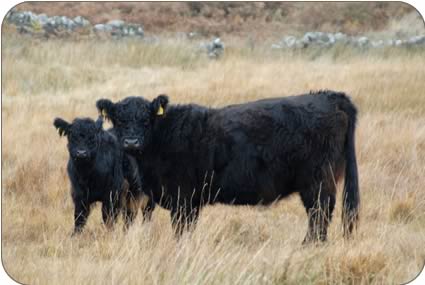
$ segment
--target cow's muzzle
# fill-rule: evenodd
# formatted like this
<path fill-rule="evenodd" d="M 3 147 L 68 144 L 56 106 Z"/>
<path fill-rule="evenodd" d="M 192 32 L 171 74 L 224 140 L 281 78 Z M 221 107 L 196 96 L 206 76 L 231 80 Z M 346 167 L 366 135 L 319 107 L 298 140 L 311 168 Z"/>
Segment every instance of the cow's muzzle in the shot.
<path fill-rule="evenodd" d="M 124 139 L 123 140 L 123 144 L 124 148 L 129 149 L 136 149 L 140 148 L 141 144 L 140 145 L 140 140 L 137 138 L 126 138 Z"/>
<path fill-rule="evenodd" d="M 88 157 L 88 152 L 85 150 L 80 150 L 82 149 L 76 151 L 76 158 L 83 159 L 89 158 Z"/>

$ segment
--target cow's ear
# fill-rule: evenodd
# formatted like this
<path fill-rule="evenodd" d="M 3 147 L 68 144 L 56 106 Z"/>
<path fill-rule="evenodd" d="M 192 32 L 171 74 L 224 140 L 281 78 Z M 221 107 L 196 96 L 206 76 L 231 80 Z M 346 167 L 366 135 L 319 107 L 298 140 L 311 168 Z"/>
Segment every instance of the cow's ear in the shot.
<path fill-rule="evenodd" d="M 169 100 L 167 95 L 163 94 L 160 95 L 152 101 L 152 109 L 155 115 L 156 114 L 158 116 L 163 116 L 165 113 Z"/>
<path fill-rule="evenodd" d="M 105 119 L 109 119 L 109 120 L 113 117 L 115 106 L 113 102 L 108 99 L 100 99 L 96 102 L 96 106 L 100 115 L 104 117 Z"/>
<path fill-rule="evenodd" d="M 70 124 L 64 120 L 60 118 L 56 118 L 53 123 L 58 132 L 60 136 L 67 136 L 69 133 L 70 127 L 71 129 L 72 124 Z"/>
<path fill-rule="evenodd" d="M 95 123 L 96 129 L 98 132 L 102 131 L 103 127 L 103 116 L 99 116 Z"/>

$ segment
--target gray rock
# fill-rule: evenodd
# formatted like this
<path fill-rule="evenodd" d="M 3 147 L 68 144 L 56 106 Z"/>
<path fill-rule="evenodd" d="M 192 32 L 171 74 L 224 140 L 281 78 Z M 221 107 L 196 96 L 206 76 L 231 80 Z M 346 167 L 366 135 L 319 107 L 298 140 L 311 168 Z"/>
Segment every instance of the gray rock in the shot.
<path fill-rule="evenodd" d="M 49 24 L 51 26 L 57 26 L 57 25 L 56 21 L 52 18 L 49 18 L 48 22 L 46 23 Z"/>
<path fill-rule="evenodd" d="M 224 44 L 222 43 L 220 38 L 217 38 L 213 40 L 213 45 L 216 47 L 224 48 Z"/>
<path fill-rule="evenodd" d="M 319 36 L 317 32 L 308 32 L 303 36 L 302 41 L 308 44 L 311 43 L 312 43 L 317 41 Z"/>
<path fill-rule="evenodd" d="M 93 25 L 95 26 L 93 27 L 95 31 L 101 32 L 105 32 L 107 31 L 106 27 L 108 27 L 104 24 L 95 24 L 97 25 Z"/>
<path fill-rule="evenodd" d="M 58 26 L 60 26 L 62 24 L 62 20 L 60 16 L 54 16 L 50 18 L 53 20 L 52 24 Z"/>
<path fill-rule="evenodd" d="M 302 48 L 306 48 L 310 46 L 310 43 L 309 43 L 302 39 L 297 39 L 295 42 L 294 47 L 299 49 Z M 311 44 L 312 46 L 312 43 Z"/>
<path fill-rule="evenodd" d="M 287 36 L 283 38 L 282 43 L 285 46 L 289 48 L 291 48 L 295 47 L 296 41 L 297 41 L 296 37 L 292 36 Z"/>
<path fill-rule="evenodd" d="M 338 42 L 343 42 L 348 41 L 348 36 L 346 34 L 342 33 L 341 33 L 337 32 L 339 33 L 334 34 L 335 40 Z"/>
<path fill-rule="evenodd" d="M 40 14 L 39 16 L 38 14 L 38 19 L 41 24 L 44 25 L 49 21 L 49 17 L 45 14 Z"/>
<path fill-rule="evenodd" d="M 21 12 L 15 12 L 10 15 L 9 20 L 11 22 L 18 26 L 29 26 L 29 27 L 33 24 L 31 23 L 37 20 L 37 19 L 36 15 L 29 11 L 25 11 Z"/>
<path fill-rule="evenodd" d="M 321 32 L 317 32 L 318 40 L 319 43 L 328 43 L 330 40 L 329 35 L 325 33 Z"/>
<path fill-rule="evenodd" d="M 128 26 L 129 36 L 136 36 L 143 37 L 144 35 L 144 33 L 143 26 L 138 24 L 129 24 L 128 23 L 127 28 Z"/>
<path fill-rule="evenodd" d="M 83 27 L 90 26 L 91 24 L 88 20 L 81 16 L 78 16 L 73 19 L 73 20 L 77 26 Z"/>
<path fill-rule="evenodd" d="M 403 43 L 403 41 L 398 39 L 396 41 L 395 39 L 394 45 L 398 47 L 402 45 Z"/>
<path fill-rule="evenodd" d="M 425 44 L 425 35 L 421 35 L 423 36 L 415 36 L 410 38 L 405 42 L 409 45 L 418 45 Z"/>
<path fill-rule="evenodd" d="M 124 21 L 120 20 L 112 20 L 105 24 L 105 26 L 100 28 L 105 31 L 110 31 L 111 35 L 115 37 L 115 38 L 128 37 L 136 37 L 134 36 L 143 37 L 144 35 L 144 31 L 142 25 L 129 23 L 125 23 Z"/>
<path fill-rule="evenodd" d="M 125 24 L 125 22 L 121 20 L 112 20 L 108 22 L 107 21 L 107 25 L 108 25 L 114 28 L 120 28 L 124 26 Z"/>
<path fill-rule="evenodd" d="M 128 35 L 131 36 L 135 36 L 136 34 L 136 32 L 134 28 L 132 27 L 128 27 Z"/>
<path fill-rule="evenodd" d="M 363 37 L 358 38 L 357 40 L 357 44 L 361 47 L 365 47 L 369 44 L 369 40 L 368 38 L 363 36 Z"/>
<path fill-rule="evenodd" d="M 395 45 L 395 41 L 392 39 L 388 39 L 390 40 L 385 41 L 385 45 L 388 46 L 394 46 Z"/>
<path fill-rule="evenodd" d="M 61 17 L 60 18 L 60 26 L 68 30 L 72 30 L 77 27 L 77 25 L 73 20 L 68 18 L 69 17 L 63 16 Z"/>
<path fill-rule="evenodd" d="M 340 43 L 345 44 L 349 42 L 349 38 L 346 34 L 338 32 L 339 33 L 334 34 L 335 41 L 338 43 Z"/>
<path fill-rule="evenodd" d="M 383 40 L 380 40 L 376 41 L 371 41 L 370 43 L 373 48 L 381 48 L 385 46 L 385 44 Z"/>
<path fill-rule="evenodd" d="M 334 34 L 329 33 L 327 34 L 329 41 L 327 42 L 331 45 L 334 45 L 336 43 L 336 39 Z"/>
<path fill-rule="evenodd" d="M 316 32 L 308 32 L 301 38 L 302 47 L 307 48 L 305 47 L 311 46 L 328 47 L 333 45 L 336 41 L 335 37 L 334 35 L 330 33 Z M 299 43 L 298 46 L 300 45 Z"/>
<path fill-rule="evenodd" d="M 212 59 L 217 59 L 221 57 L 223 55 L 224 51 L 224 44 L 221 40 L 220 38 L 215 38 L 213 41 L 207 44 L 201 44 L 201 48 L 206 48 L 208 57 Z"/>
<path fill-rule="evenodd" d="M 139 26 L 136 31 L 138 32 L 135 34 L 139 35 L 144 36 L 144 30 L 142 26 Z"/>

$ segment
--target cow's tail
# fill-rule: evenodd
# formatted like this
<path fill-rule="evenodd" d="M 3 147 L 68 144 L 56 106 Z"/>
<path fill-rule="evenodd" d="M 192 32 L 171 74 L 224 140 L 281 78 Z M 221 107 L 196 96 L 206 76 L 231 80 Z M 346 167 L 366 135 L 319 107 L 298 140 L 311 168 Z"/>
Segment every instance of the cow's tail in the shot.
<path fill-rule="evenodd" d="M 345 162 L 345 178 L 343 194 L 343 202 L 342 219 L 344 230 L 344 236 L 348 238 L 353 229 L 357 227 L 359 216 L 359 209 L 360 201 L 359 188 L 358 173 L 355 149 L 355 132 L 357 112 L 356 108 L 347 96 L 342 95 L 342 101 L 339 107 L 348 115 L 348 127 L 346 135 L 344 150 Z"/>

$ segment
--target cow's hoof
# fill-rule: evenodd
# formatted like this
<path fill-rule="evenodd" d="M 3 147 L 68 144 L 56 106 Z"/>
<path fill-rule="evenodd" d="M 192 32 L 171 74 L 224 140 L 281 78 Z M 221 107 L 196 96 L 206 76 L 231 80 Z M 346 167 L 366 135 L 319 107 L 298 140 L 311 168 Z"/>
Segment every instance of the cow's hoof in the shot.
<path fill-rule="evenodd" d="M 71 233 L 70 237 L 71 235 L 71 239 L 72 238 L 79 236 L 81 234 L 81 230 L 75 230 Z"/>

